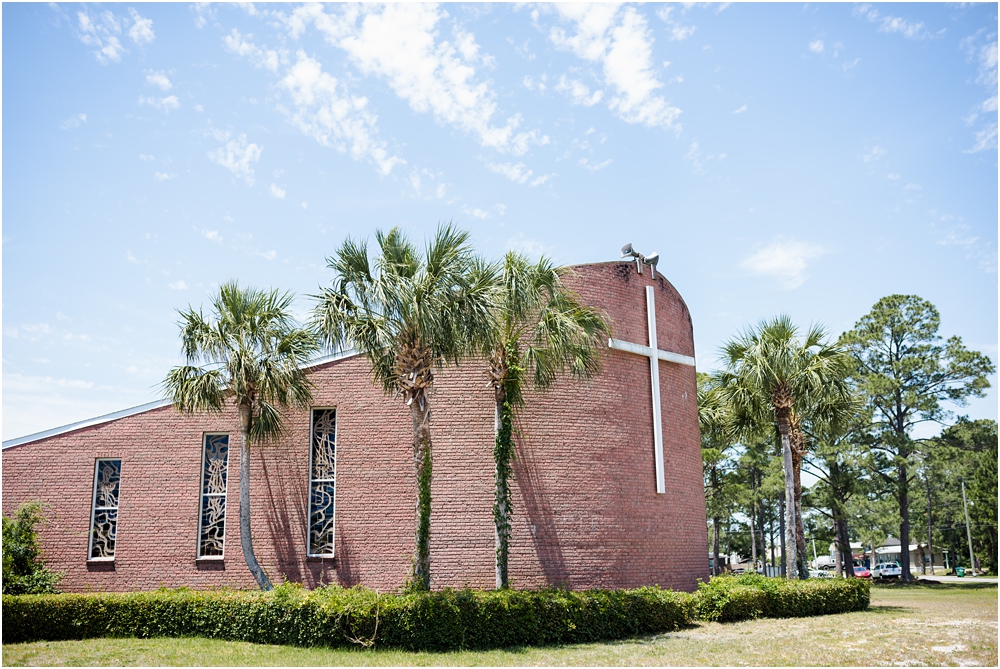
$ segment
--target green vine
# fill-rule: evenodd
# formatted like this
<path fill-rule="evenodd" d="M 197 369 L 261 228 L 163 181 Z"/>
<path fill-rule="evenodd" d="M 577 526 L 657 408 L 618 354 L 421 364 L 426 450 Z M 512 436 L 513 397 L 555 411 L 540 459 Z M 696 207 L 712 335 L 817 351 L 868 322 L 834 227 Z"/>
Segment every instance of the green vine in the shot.
<path fill-rule="evenodd" d="M 414 579 L 414 585 L 417 590 L 429 590 L 430 585 L 429 562 L 429 548 L 431 509 L 431 488 L 432 470 L 431 453 L 430 448 L 425 448 L 424 458 L 418 473 L 418 505 L 417 554 L 420 560 L 415 564 Z"/>
<path fill-rule="evenodd" d="M 510 485 L 513 473 L 511 464 L 515 457 L 513 442 L 513 422 L 514 408 L 521 398 L 520 380 L 523 370 L 517 345 L 512 343 L 506 346 L 507 369 L 503 381 L 503 400 L 499 413 L 499 422 L 494 449 L 495 471 L 495 498 L 493 511 L 497 540 L 496 554 L 499 588 L 509 588 L 508 570 L 509 544 L 511 532 L 511 523 L 512 503 Z"/>

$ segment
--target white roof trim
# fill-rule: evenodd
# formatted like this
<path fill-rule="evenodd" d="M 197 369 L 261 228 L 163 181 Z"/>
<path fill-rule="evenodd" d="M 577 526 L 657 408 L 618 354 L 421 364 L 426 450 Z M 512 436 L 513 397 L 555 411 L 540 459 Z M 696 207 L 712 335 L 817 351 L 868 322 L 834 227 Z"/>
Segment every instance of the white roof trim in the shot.
<path fill-rule="evenodd" d="M 172 405 L 171 400 L 163 399 L 100 416 L 88 419 L 2 442 L 2 450 L 88 427 L 105 423 Z M 358 355 L 360 353 L 353 349 L 316 358 L 304 365 L 302 369 L 310 369 L 334 361 Z"/>

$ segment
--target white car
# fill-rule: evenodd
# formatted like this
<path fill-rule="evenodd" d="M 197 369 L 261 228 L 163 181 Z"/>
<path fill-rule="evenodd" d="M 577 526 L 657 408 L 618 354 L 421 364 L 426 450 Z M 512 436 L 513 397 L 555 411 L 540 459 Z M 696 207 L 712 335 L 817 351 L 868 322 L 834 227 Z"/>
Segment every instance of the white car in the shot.
<path fill-rule="evenodd" d="M 898 563 L 894 562 L 876 564 L 871 570 L 871 578 L 880 580 L 889 579 L 898 579 L 901 575 L 901 569 Z"/>

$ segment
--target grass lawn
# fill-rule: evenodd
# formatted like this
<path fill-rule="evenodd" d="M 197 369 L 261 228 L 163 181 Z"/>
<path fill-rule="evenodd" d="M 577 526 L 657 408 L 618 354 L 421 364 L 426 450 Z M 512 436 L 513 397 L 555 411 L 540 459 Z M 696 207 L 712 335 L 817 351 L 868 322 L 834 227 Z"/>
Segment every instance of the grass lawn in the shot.
<path fill-rule="evenodd" d="M 301 648 L 198 639 L 102 639 L 5 645 L 3 651 L 3 666 L 75 665 L 79 666 L 183 665 L 187 666 L 418 665 L 742 665 L 934 665 L 997 666 L 998 587 L 989 584 L 921 586 L 874 586 L 871 608 L 865 612 L 799 619 L 761 620 L 729 624 L 706 623 L 682 631 L 615 642 L 478 652 L 416 653 L 388 650 Z"/>

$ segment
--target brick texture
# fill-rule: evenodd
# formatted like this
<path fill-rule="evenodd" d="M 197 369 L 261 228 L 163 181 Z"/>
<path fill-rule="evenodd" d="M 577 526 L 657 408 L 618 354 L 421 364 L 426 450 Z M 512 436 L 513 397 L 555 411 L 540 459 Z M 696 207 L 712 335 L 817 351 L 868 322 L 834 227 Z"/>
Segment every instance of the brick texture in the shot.
<path fill-rule="evenodd" d="M 513 587 L 566 586 L 570 588 L 660 586 L 691 590 L 707 575 L 707 541 L 694 368 L 660 361 L 667 494 L 656 495 L 648 358 L 608 349 L 601 374 L 588 382 L 562 380 L 543 393 L 528 391 L 517 425 L 510 575 Z M 9 516 L 25 500 L 42 500 L 48 507 L 48 523 L 39 530 L 47 566 L 66 573 L 62 588 L 70 592 L 147 590 L 164 586 L 255 588 L 241 553 L 238 520 L 239 451 L 236 413 L 186 415 L 166 407 L 6 449 L 3 453 L 3 512 Z M 275 582 L 285 579 L 314 587 L 327 582 L 393 590 L 408 580 L 414 544 L 416 483 L 413 469 L 410 414 L 400 399 L 386 396 L 371 383 L 370 367 L 360 355 L 312 368 L 315 407 L 337 407 L 338 431 L 336 559 L 307 558 L 309 411 L 290 412 L 288 434 L 279 445 L 251 448 L 252 531 L 257 558 Z M 472 361 L 439 371 L 431 399 L 434 468 L 431 537 L 432 587 L 494 586 L 493 485 L 493 404 L 483 363 Z M 613 321 L 615 338 L 647 345 L 645 286 L 654 285 L 659 348 L 694 356 L 692 325 L 686 305 L 666 278 L 637 273 L 633 263 L 615 262 L 578 266 L 568 282 L 586 302 L 604 309 Z M 219 431 L 231 433 L 225 556 L 223 561 L 196 561 L 202 435 Z M 113 564 L 86 561 L 95 458 L 122 458 L 117 552 Z"/>

